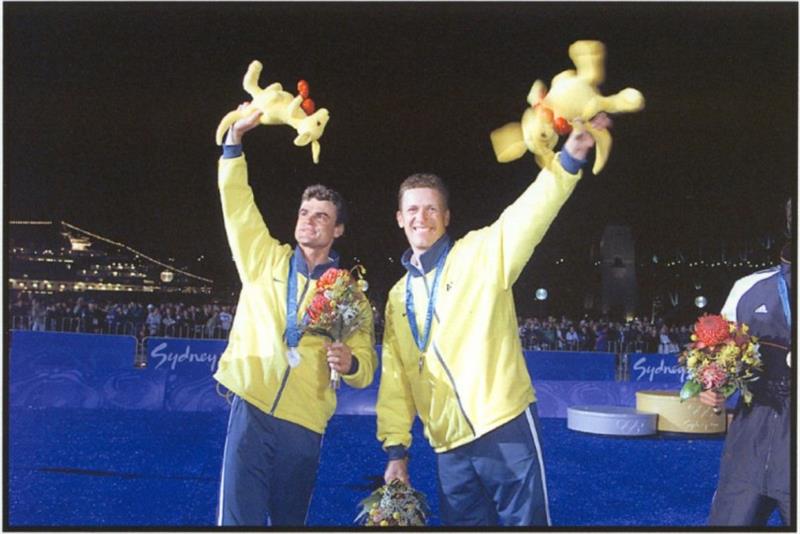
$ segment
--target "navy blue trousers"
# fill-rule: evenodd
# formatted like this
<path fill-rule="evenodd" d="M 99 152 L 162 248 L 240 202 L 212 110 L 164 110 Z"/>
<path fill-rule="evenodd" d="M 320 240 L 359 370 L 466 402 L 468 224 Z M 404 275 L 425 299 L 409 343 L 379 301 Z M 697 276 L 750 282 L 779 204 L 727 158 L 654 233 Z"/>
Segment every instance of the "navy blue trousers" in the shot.
<path fill-rule="evenodd" d="M 322 435 L 296 424 L 270 416 L 235 395 L 231 408 L 224 451 L 217 520 L 217 526 L 301 526 L 305 524 L 319 463 Z"/>
<path fill-rule="evenodd" d="M 532 403 L 522 414 L 470 443 L 437 455 L 440 510 L 442 524 L 448 526 L 550 526 L 550 520 L 540 436 L 540 427 L 536 404 Z"/>
<path fill-rule="evenodd" d="M 791 525 L 791 426 L 794 420 L 788 397 L 771 404 L 762 404 L 756 401 L 751 407 L 745 408 L 740 400 L 739 410 L 728 430 L 722 457 L 718 487 L 714 495 L 708 522 L 712 526 L 766 526 L 770 516 L 777 507 L 784 525 Z"/>

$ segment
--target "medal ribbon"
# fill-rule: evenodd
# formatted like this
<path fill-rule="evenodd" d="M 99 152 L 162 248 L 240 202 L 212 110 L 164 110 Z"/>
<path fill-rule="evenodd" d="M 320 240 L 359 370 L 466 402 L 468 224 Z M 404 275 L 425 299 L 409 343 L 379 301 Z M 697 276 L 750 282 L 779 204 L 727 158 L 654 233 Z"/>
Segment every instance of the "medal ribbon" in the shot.
<path fill-rule="evenodd" d="M 295 263 L 296 259 L 293 255 L 290 261 L 290 265 L 287 286 L 287 303 L 286 307 L 287 319 L 287 327 L 284 336 L 289 348 L 296 348 L 303 334 L 297 321 L 298 306 L 297 297 L 297 271 Z"/>
<path fill-rule="evenodd" d="M 407 317 L 411 331 L 417 346 L 421 352 L 424 352 L 429 340 L 434 312 L 438 286 L 446 258 L 449 252 L 450 247 L 449 243 L 441 254 L 436 266 L 436 272 L 429 297 L 423 332 L 421 337 L 418 329 L 415 311 L 413 292 L 411 288 L 411 273 L 407 273 L 406 294 L 406 307 Z"/>

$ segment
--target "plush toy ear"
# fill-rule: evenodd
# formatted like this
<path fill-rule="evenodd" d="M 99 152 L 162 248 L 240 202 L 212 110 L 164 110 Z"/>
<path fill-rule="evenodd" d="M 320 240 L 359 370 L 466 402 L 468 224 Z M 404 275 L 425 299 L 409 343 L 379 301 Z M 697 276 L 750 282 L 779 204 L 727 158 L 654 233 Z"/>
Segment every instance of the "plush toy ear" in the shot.
<path fill-rule="evenodd" d="M 536 80 L 532 86 L 527 97 L 527 101 L 530 105 L 535 106 L 543 100 L 547 93 L 547 88 L 545 84 L 540 80 Z"/>
<path fill-rule="evenodd" d="M 304 133 L 299 135 L 294 139 L 293 144 L 296 146 L 304 146 L 308 144 L 311 140 L 311 134 L 309 133 Z"/>
<path fill-rule="evenodd" d="M 498 162 L 504 163 L 516 160 L 523 156 L 526 152 L 527 148 L 523 138 L 523 134 L 520 122 L 511 122 L 491 132 L 490 137 L 493 149 Z"/>

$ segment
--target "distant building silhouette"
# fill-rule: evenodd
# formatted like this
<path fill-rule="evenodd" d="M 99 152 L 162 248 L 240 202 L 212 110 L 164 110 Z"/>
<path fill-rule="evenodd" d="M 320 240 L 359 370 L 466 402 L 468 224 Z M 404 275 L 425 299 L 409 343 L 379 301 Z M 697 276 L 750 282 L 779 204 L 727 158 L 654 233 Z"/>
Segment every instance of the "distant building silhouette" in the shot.
<path fill-rule="evenodd" d="M 65 222 L 45 221 L 10 221 L 8 227 L 9 248 L 7 257 L 8 263 L 8 286 L 9 290 L 45 294 L 53 294 L 69 292 L 115 292 L 212 294 L 213 280 L 196 275 L 150 257 L 126 245 L 98 235 Z"/>
<path fill-rule="evenodd" d="M 602 312 L 612 317 L 629 319 L 635 315 L 638 299 L 635 260 L 635 250 L 631 230 L 628 226 L 607 225 L 604 230 L 600 245 L 601 263 L 602 297 Z"/>

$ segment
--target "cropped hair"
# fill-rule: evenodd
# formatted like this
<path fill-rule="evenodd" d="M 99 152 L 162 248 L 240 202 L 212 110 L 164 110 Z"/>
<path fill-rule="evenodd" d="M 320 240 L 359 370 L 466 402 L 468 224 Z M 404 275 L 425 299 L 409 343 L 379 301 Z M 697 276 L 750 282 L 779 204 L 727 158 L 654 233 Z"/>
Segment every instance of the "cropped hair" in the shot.
<path fill-rule="evenodd" d="M 441 178 L 437 175 L 430 173 L 415 173 L 406 178 L 399 187 L 398 196 L 398 207 L 402 209 L 402 198 L 405 191 L 417 188 L 430 188 L 438 191 L 443 199 L 445 209 L 449 209 L 449 192 Z"/>
<path fill-rule="evenodd" d="M 329 201 L 334 204 L 336 211 L 336 225 L 344 225 L 347 220 L 347 212 L 344 199 L 337 191 L 320 184 L 316 184 L 307 187 L 302 194 L 301 201 L 307 201 L 313 199 L 324 201 Z"/>

